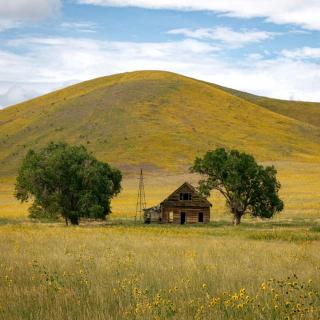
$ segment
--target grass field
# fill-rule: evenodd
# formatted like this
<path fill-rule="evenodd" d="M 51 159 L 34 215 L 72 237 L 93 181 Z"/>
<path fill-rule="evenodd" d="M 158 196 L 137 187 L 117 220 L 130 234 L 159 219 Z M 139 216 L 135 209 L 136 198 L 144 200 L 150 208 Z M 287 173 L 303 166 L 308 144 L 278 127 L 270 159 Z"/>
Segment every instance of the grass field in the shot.
<path fill-rule="evenodd" d="M 22 205 L 13 198 L 13 179 L 2 179 L 0 186 L 0 319 L 179 319 L 320 319 L 320 253 L 320 171 L 316 164 L 278 162 L 277 166 L 282 187 L 281 195 L 285 202 L 285 211 L 267 222 L 246 217 L 239 228 L 230 226 L 231 216 L 226 212 L 223 199 L 217 194 L 212 195 L 212 221 L 209 225 L 181 226 L 147 225 L 133 224 L 138 180 L 133 175 L 125 178 L 121 195 L 113 201 L 113 213 L 108 220 L 102 224 L 82 221 L 80 227 L 65 227 L 63 222 L 41 223 L 29 221 L 27 217 L 27 205 Z M 165 197 L 185 180 L 195 183 L 197 178 L 191 175 L 166 175 L 146 174 L 145 182 L 148 205 L 156 204 Z"/>
<path fill-rule="evenodd" d="M 110 224 L 99 226 L 66 227 L 61 224 L 7 224 L 0 227 L 0 319 L 7 319 L 290 319 L 307 319 L 314 320 L 320 318 L 320 258 L 319 254 L 320 232 L 313 222 L 289 222 L 284 228 L 275 223 L 245 224 L 238 229 L 221 222 L 202 227 L 145 226 L 129 224 Z"/>
<path fill-rule="evenodd" d="M 122 194 L 113 202 L 113 213 L 108 221 L 100 224 L 83 221 L 80 227 L 65 227 L 63 222 L 49 223 L 30 222 L 27 218 L 27 206 L 19 204 L 12 196 L 13 179 L 1 179 L 0 189 L 0 319 L 205 319 L 307 319 L 314 320 L 320 318 L 320 257 L 319 253 L 320 237 L 320 171 L 316 164 L 280 162 L 276 164 L 283 187 L 281 193 L 286 205 L 285 211 L 268 222 L 247 217 L 239 228 L 230 226 L 230 217 L 226 212 L 222 198 L 215 193 L 211 200 L 214 204 L 211 223 L 206 226 L 146 226 L 133 223 L 138 179 L 132 176 L 126 177 Z M 156 204 L 185 180 L 196 183 L 196 177 L 189 175 L 165 175 L 147 174 L 145 181 L 148 205 Z"/>
<path fill-rule="evenodd" d="M 320 320 L 320 142 L 320 104 L 277 100 L 255 96 L 167 72 L 145 71 L 121 74 L 88 81 L 0 111 L 0 319 L 78 319 L 169 319 L 184 320 L 239 319 L 244 320 L 295 319 Z M 196 156 L 216 147 L 236 148 L 253 154 L 259 162 L 276 165 L 282 186 L 280 194 L 285 204 L 285 210 L 268 221 L 245 217 L 239 227 L 233 227 L 222 197 L 214 192 L 210 200 L 213 204 L 210 224 L 187 226 L 146 225 L 134 222 L 139 168 L 144 168 L 147 206 L 156 205 L 187 180 L 196 186 L 197 177 L 187 173 Z M 63 221 L 45 222 L 28 220 L 28 204 L 21 204 L 13 197 L 14 179 L 23 156 L 29 148 L 40 148 L 52 140 L 84 145 L 99 159 L 120 168 L 124 172 L 123 189 L 120 195 L 112 201 L 112 213 L 105 222 L 82 221 L 80 227 L 65 227 Z"/>
<path fill-rule="evenodd" d="M 286 219 L 296 218 L 307 219 L 311 218 L 320 220 L 320 166 L 316 163 L 304 163 L 283 161 L 281 162 L 272 162 L 278 170 L 279 175 L 279 179 L 282 185 L 281 192 L 281 196 L 285 202 L 285 210 L 275 218 L 277 219 Z M 165 198 L 185 181 L 189 181 L 196 186 L 198 177 L 191 174 L 177 174 L 161 173 L 156 172 L 145 174 L 145 187 L 147 206 L 152 206 L 157 204 Z M 135 210 L 138 187 L 138 176 L 131 175 L 125 177 L 123 183 L 123 189 L 120 195 L 112 201 L 112 206 L 113 212 L 111 217 L 116 218 L 132 218 L 135 214 Z M 13 219 L 25 219 L 28 214 L 27 209 L 29 204 L 21 204 L 13 198 L 14 186 L 14 178 L 2 178 L 0 181 L 0 218 Z M 213 219 L 228 219 L 228 215 L 225 206 L 225 201 L 218 193 L 214 193 L 210 200 L 213 204 L 212 215 Z"/>

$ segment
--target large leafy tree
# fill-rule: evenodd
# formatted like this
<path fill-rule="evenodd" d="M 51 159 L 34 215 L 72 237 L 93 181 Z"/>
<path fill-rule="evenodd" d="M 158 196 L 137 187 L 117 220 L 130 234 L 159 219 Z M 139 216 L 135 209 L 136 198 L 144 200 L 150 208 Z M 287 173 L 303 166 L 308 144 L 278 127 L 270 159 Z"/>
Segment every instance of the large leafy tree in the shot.
<path fill-rule="evenodd" d="M 227 205 L 230 209 L 233 216 L 233 223 L 236 225 L 240 224 L 242 216 L 247 213 L 255 217 L 270 218 L 277 212 L 282 211 L 284 206 L 283 202 L 279 197 L 278 192 L 280 188 L 280 184 L 276 177 L 277 172 L 274 166 L 266 166 L 258 165 L 253 156 L 235 150 L 227 151 L 223 148 L 219 148 L 213 151 L 208 151 L 203 158 L 196 158 L 191 171 L 199 174 L 203 177 L 199 182 L 199 190 L 204 196 L 209 196 L 211 190 L 217 190 L 225 197 Z"/>
<path fill-rule="evenodd" d="M 52 216 L 62 215 L 65 219 L 66 223 L 78 224 L 81 217 L 104 219 L 111 211 L 110 205 L 111 199 L 119 193 L 121 189 L 121 182 L 122 176 L 120 171 L 111 167 L 107 164 L 99 161 L 89 154 L 84 146 L 74 146 L 62 143 L 51 143 L 47 146 L 39 151 L 29 150 L 22 163 L 16 180 L 15 191 L 16 198 L 24 202 L 32 199 L 33 203 L 29 210 L 32 217 L 41 215 Z"/>

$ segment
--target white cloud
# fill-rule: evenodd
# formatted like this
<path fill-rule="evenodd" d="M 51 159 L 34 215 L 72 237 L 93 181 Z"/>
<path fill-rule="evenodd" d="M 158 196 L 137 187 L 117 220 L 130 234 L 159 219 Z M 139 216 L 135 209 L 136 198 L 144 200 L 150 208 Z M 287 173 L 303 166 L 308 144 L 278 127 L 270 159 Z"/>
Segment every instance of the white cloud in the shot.
<path fill-rule="evenodd" d="M 293 50 L 282 50 L 281 53 L 284 56 L 288 58 L 297 59 L 320 59 L 320 48 L 308 47 L 302 47 L 304 48 L 300 48 Z"/>
<path fill-rule="evenodd" d="M 57 38 L 24 38 L 12 40 L 6 43 L 6 51 L 0 51 L 0 105 L 5 106 L 39 95 L 70 84 L 98 77 L 126 71 L 154 69 L 171 71 L 237 89 L 262 95 L 286 99 L 293 97 L 301 100 L 320 101 L 320 69 L 318 64 L 311 61 L 302 61 L 286 57 L 270 58 L 263 56 L 250 56 L 246 59 L 228 62 L 216 47 L 202 41 L 189 39 L 181 41 L 158 43 L 146 43 L 101 41 L 84 38 L 79 39 Z M 13 53 L 12 51 L 23 53 Z"/>
<path fill-rule="evenodd" d="M 5 19 L 0 19 L 0 32 L 2 32 L 6 30 L 16 28 L 20 26 L 20 23 L 18 22 L 13 21 Z"/>
<path fill-rule="evenodd" d="M 61 4 L 61 0 L 7 0 L 2 2 L 0 5 L 0 19 L 4 19 L 16 21 L 27 20 L 35 20 L 40 19 L 57 14 L 60 8 Z"/>
<path fill-rule="evenodd" d="M 64 29 L 70 29 L 74 31 L 82 32 L 87 33 L 95 33 L 98 25 L 92 22 L 64 22 L 59 26 Z"/>
<path fill-rule="evenodd" d="M 255 60 L 262 60 L 264 57 L 265 56 L 259 53 L 251 53 L 247 55 L 247 58 L 249 61 L 252 60 L 250 61 Z"/>
<path fill-rule="evenodd" d="M 32 21 L 36 21 L 50 17 L 55 16 L 59 12 L 61 5 L 61 0 L 3 0 L 0 4 L 0 32 L 6 31 L 6 30 L 20 27 L 24 25 L 24 23 Z"/>
<path fill-rule="evenodd" d="M 6 91 L 1 94 L 0 95 L 0 106 L 2 105 L 4 106 L 13 104 L 17 102 L 18 101 L 22 101 L 35 97 L 41 93 L 41 90 L 35 90 L 35 88 L 33 85 L 23 84 L 16 84 L 9 86 L 9 87 Z M 6 83 L 0 83 L 0 86 L 2 86 L 2 91 L 4 91 L 4 88 L 8 86 Z"/>
<path fill-rule="evenodd" d="M 5 106 L 48 92 L 65 85 L 82 81 L 104 75 L 140 69 L 162 69 L 173 70 L 183 73 L 193 63 L 217 52 L 219 49 L 212 45 L 194 40 L 187 40 L 174 42 L 158 43 L 112 42 L 94 40 L 85 38 L 81 39 L 65 38 L 23 38 L 11 40 L 6 42 L 7 51 L 0 51 L 0 105 Z M 8 49 L 22 50 L 22 54 L 13 53 Z"/>
<path fill-rule="evenodd" d="M 259 95 L 291 100 L 289 99 L 320 102 L 320 69 L 318 64 L 285 58 L 265 59 L 261 59 L 253 60 L 249 58 L 236 68 L 230 67 L 217 77 L 214 77 L 221 83 L 229 87 L 253 93 Z"/>
<path fill-rule="evenodd" d="M 120 7 L 133 6 L 142 8 L 155 9 L 190 10 L 196 11 L 205 10 L 224 14 L 235 17 L 246 18 L 262 17 L 267 19 L 268 21 L 280 24 L 293 24 L 301 26 L 308 29 L 315 29 L 320 30 L 320 0 L 266 0 L 229 0 L 225 1 L 217 0 L 133 0 L 75 0 L 79 3 L 106 6 L 115 6 Z"/>
<path fill-rule="evenodd" d="M 213 28 L 206 28 L 192 29 L 184 28 L 171 30 L 167 33 L 177 35 L 183 35 L 191 38 L 200 39 L 217 40 L 230 45 L 237 47 L 250 43 L 256 42 L 260 42 L 267 39 L 273 38 L 276 34 L 276 33 L 264 31 L 252 30 L 248 30 L 234 31 L 233 29 L 226 27 L 217 27 Z"/>

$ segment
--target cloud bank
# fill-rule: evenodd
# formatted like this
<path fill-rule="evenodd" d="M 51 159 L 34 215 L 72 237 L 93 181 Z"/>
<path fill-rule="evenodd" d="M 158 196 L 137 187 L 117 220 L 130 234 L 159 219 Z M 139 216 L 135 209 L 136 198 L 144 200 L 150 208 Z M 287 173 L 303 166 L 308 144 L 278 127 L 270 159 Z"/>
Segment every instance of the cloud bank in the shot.
<path fill-rule="evenodd" d="M 282 53 L 285 57 L 295 59 L 320 59 L 320 48 L 310 47 L 302 47 L 304 48 L 300 48 L 293 50 L 283 50 Z"/>
<path fill-rule="evenodd" d="M 36 20 L 40 19 L 57 14 L 59 12 L 61 5 L 61 0 L 7 0 L 5 4 L 0 5 L 0 19 L 13 20 L 17 21 L 24 20 Z"/>
<path fill-rule="evenodd" d="M 235 31 L 228 27 L 221 27 L 210 28 L 188 29 L 189 28 L 174 29 L 169 31 L 167 34 L 180 35 L 201 40 L 217 40 L 232 46 L 239 47 L 249 43 L 261 42 L 261 41 L 273 38 L 276 34 L 276 33 L 264 31 L 253 30 L 249 30 Z"/>
<path fill-rule="evenodd" d="M 267 21 L 279 24 L 294 24 L 302 27 L 308 29 L 320 30 L 320 0 L 229 0 L 225 1 L 217 0 L 131 0 L 76 0 L 78 3 L 105 6 L 127 7 L 127 6 L 151 9 L 169 9 L 173 10 L 206 11 L 210 11 L 234 17 L 243 18 L 253 18 L 258 17 L 265 18 Z"/>

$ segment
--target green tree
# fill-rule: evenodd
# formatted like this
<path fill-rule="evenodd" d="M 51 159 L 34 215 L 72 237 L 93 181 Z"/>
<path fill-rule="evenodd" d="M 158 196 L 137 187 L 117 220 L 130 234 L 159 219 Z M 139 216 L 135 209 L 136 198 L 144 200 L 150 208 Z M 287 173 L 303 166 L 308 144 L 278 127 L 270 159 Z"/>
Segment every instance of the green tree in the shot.
<path fill-rule="evenodd" d="M 283 202 L 279 197 L 278 192 L 280 188 L 280 184 L 276 177 L 277 172 L 274 166 L 263 167 L 262 165 L 258 165 L 253 156 L 234 150 L 228 152 L 223 148 L 219 148 L 213 151 L 208 151 L 203 158 L 196 158 L 193 166 L 191 172 L 200 174 L 202 178 L 199 182 L 199 190 L 204 196 L 209 196 L 211 190 L 217 190 L 225 197 L 227 205 L 230 209 L 233 216 L 233 223 L 236 225 L 240 224 L 242 216 L 247 213 L 255 217 L 270 218 L 277 212 L 282 211 L 284 206 Z"/>
<path fill-rule="evenodd" d="M 120 192 L 122 175 L 120 171 L 111 167 L 107 164 L 97 160 L 82 146 L 74 146 L 62 143 L 51 143 L 47 146 L 39 151 L 29 150 L 22 162 L 16 181 L 15 190 L 15 197 L 23 202 L 33 200 L 33 205 L 29 208 L 30 216 L 34 217 L 49 216 L 54 217 L 62 215 L 65 219 L 67 225 L 69 220 L 73 224 L 78 224 L 81 217 L 104 219 L 111 211 L 110 203 L 112 198 Z"/>

